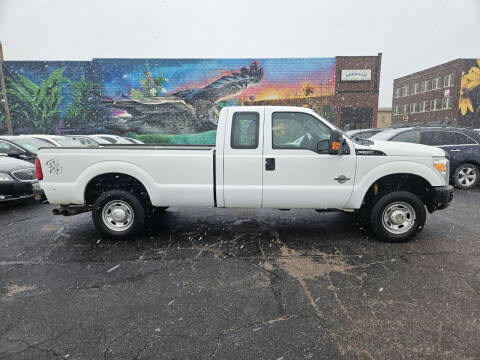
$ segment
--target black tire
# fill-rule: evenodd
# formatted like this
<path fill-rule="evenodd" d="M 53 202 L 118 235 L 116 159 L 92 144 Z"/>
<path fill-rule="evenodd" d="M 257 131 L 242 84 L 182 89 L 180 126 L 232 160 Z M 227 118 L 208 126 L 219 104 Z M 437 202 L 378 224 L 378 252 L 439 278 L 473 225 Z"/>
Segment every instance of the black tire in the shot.
<path fill-rule="evenodd" d="M 133 194 L 129 192 L 121 190 L 110 190 L 99 196 L 94 203 L 92 210 L 92 219 L 98 231 L 107 236 L 114 239 L 128 239 L 133 237 L 142 231 L 145 221 L 145 208 L 137 197 Z M 121 217 L 123 211 L 125 219 Z M 119 216 L 116 216 L 118 211 Z"/>
<path fill-rule="evenodd" d="M 426 220 L 426 211 L 425 206 L 420 198 L 411 192 L 403 191 L 394 191 L 386 194 L 380 197 L 373 206 L 370 217 L 370 224 L 373 231 L 381 241 L 393 243 L 405 242 L 413 238 L 422 230 Z"/>
<path fill-rule="evenodd" d="M 480 173 L 479 169 L 475 164 L 467 163 L 463 163 L 458 166 L 455 170 L 453 174 L 453 179 L 455 187 L 465 190 L 471 189 L 478 185 L 480 180 Z"/>

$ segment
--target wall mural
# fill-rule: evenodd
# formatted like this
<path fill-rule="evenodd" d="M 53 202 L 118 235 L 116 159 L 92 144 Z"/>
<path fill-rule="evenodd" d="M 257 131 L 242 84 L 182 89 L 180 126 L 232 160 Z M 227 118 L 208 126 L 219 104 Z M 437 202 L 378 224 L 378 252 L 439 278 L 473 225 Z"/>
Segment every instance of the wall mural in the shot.
<path fill-rule="evenodd" d="M 462 73 L 459 104 L 459 124 L 465 126 L 476 128 L 480 128 L 480 59 L 469 59 L 464 61 L 465 64 Z"/>
<path fill-rule="evenodd" d="M 291 58 L 287 59 L 95 59 L 89 62 L 59 61 L 11 61 L 3 63 L 13 127 L 16 134 L 27 133 L 112 133 L 133 136 L 150 143 L 214 143 L 218 114 L 222 107 L 232 105 L 280 105 L 309 106 L 333 122 L 333 109 L 331 98 L 334 94 L 335 78 L 335 58 Z M 0 112 L 0 133 L 6 133 L 4 117 Z"/>

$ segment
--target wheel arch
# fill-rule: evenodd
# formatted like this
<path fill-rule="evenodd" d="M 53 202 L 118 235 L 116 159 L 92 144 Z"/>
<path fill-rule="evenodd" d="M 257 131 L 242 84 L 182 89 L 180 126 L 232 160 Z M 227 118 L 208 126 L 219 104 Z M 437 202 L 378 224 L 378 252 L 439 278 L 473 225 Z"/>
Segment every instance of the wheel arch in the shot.
<path fill-rule="evenodd" d="M 78 188 L 82 189 L 83 200 L 85 204 L 90 205 L 92 188 L 96 183 L 98 187 L 104 185 L 108 189 L 120 189 L 130 191 L 130 185 L 133 185 L 133 190 L 139 195 L 138 191 L 144 192 L 146 199 L 151 202 L 152 200 L 153 179 L 144 170 L 133 164 L 117 161 L 110 161 L 98 163 L 88 168 L 82 173 L 77 182 Z"/>
<path fill-rule="evenodd" d="M 363 206 L 374 203 L 376 198 L 384 194 L 396 191 L 408 191 L 418 196 L 427 207 L 431 204 L 433 192 L 433 187 L 428 180 L 423 177 L 416 174 L 404 173 L 395 173 L 382 176 L 382 177 L 372 182 L 363 196 L 361 206 Z"/>
<path fill-rule="evenodd" d="M 143 183 L 136 178 L 130 175 L 121 173 L 103 173 L 105 174 L 100 174 L 91 179 L 87 184 L 84 191 L 84 199 L 86 205 L 92 205 L 99 196 L 109 190 L 122 190 L 127 191 L 137 196 L 142 203 L 149 205 L 151 205 L 151 199 L 146 188 Z"/>

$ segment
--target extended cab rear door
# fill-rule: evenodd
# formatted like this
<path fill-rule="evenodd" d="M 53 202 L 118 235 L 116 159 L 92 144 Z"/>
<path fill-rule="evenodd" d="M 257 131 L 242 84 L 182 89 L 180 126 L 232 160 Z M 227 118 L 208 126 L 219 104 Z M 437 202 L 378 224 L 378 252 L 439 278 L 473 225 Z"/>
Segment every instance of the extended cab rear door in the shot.
<path fill-rule="evenodd" d="M 288 109 L 284 111 L 274 108 L 265 108 L 264 139 L 263 184 L 263 207 L 274 208 L 308 208 L 323 209 L 332 208 L 341 209 L 346 205 L 352 193 L 355 175 L 356 161 L 355 150 L 350 142 L 349 154 L 328 155 L 328 140 L 330 136 L 331 128 L 319 118 L 309 113 Z M 316 146 L 320 141 L 320 149 Z"/>
<path fill-rule="evenodd" d="M 223 185 L 224 207 L 245 207 L 260 208 L 262 205 L 262 174 L 263 131 L 264 107 L 247 107 L 241 111 L 228 109 L 223 148 Z"/>

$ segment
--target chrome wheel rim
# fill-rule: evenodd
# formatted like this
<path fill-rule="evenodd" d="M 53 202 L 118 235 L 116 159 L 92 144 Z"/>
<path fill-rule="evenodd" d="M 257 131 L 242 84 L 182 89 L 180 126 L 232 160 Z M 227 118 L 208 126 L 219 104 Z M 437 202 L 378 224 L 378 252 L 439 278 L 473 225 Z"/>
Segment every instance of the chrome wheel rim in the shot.
<path fill-rule="evenodd" d="M 133 224 L 134 217 L 134 213 L 132 208 L 127 202 L 120 200 L 114 200 L 109 202 L 103 207 L 102 214 L 102 220 L 106 227 L 113 231 L 120 232 L 128 230 Z"/>
<path fill-rule="evenodd" d="M 473 167 L 467 166 L 466 167 L 462 167 L 459 171 L 457 175 L 458 182 L 463 186 L 467 186 L 466 187 L 470 186 L 476 182 L 477 175 L 475 170 Z"/>
<path fill-rule="evenodd" d="M 415 223 L 416 215 L 414 208 L 409 204 L 405 202 L 394 202 L 385 208 L 382 214 L 382 222 L 385 229 L 389 232 L 395 234 L 402 234 L 406 233 L 411 230 Z"/>

